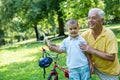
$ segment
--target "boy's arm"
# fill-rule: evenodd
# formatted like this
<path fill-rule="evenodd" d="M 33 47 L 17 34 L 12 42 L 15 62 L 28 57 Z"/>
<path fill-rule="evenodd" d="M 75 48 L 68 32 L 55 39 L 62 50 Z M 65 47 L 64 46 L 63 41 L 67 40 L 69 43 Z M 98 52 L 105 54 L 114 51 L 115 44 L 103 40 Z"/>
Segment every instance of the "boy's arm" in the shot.
<path fill-rule="evenodd" d="M 64 52 L 62 49 L 61 50 L 59 45 L 51 44 L 49 45 L 51 46 L 48 46 L 51 51 L 54 51 L 58 53 L 63 53 Z"/>
<path fill-rule="evenodd" d="M 45 43 L 49 48 L 51 51 L 54 51 L 58 53 L 63 53 L 64 52 L 61 48 L 60 50 L 60 46 L 55 44 L 51 44 L 49 40 L 46 40 Z"/>

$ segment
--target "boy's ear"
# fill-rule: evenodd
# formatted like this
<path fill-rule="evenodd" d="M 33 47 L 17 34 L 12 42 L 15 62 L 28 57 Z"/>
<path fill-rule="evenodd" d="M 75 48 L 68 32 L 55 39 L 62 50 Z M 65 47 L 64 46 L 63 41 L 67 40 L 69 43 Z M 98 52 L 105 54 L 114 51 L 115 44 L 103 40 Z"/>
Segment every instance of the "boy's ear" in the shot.
<path fill-rule="evenodd" d="M 66 31 L 68 32 L 68 27 L 66 27 Z"/>

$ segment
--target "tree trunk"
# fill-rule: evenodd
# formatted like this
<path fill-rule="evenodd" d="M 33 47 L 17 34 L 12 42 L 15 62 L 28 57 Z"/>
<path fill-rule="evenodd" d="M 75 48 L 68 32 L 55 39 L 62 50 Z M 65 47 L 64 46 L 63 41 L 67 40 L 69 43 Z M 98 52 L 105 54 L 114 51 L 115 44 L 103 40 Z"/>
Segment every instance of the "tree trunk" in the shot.
<path fill-rule="evenodd" d="M 59 30 L 59 36 L 61 36 L 65 35 L 64 32 L 64 23 L 62 17 L 63 15 L 61 11 L 58 11 L 58 18 Z"/>
<path fill-rule="evenodd" d="M 34 25 L 34 29 L 36 34 L 36 38 L 38 42 L 39 40 L 39 33 L 37 27 L 37 25 Z"/>
<path fill-rule="evenodd" d="M 4 34 L 4 32 L 1 28 L 0 30 L 0 46 L 5 45 Z"/>

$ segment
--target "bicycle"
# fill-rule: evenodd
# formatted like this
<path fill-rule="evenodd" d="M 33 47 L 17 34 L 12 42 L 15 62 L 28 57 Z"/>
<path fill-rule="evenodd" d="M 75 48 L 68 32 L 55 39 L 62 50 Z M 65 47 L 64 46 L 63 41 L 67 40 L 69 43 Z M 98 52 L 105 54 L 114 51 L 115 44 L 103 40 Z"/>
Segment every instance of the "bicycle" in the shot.
<path fill-rule="evenodd" d="M 65 78 L 69 78 L 69 73 L 68 75 L 69 71 L 67 69 L 59 65 L 58 65 L 57 61 L 58 57 L 58 54 L 55 56 L 54 57 L 49 54 L 51 53 L 48 53 L 43 47 L 42 50 L 43 56 L 44 58 L 43 59 L 39 61 L 39 66 L 44 68 L 44 77 L 45 79 L 45 75 L 46 73 L 45 68 L 51 65 L 52 61 L 54 61 L 53 69 L 51 71 L 47 79 L 48 80 L 52 80 L 53 76 L 54 78 L 54 80 L 58 80 L 58 73 L 57 68 L 63 72 L 65 77 Z M 48 56 L 49 56 L 49 57 L 48 58 Z M 42 65 L 42 63 L 43 63 L 43 64 Z"/>

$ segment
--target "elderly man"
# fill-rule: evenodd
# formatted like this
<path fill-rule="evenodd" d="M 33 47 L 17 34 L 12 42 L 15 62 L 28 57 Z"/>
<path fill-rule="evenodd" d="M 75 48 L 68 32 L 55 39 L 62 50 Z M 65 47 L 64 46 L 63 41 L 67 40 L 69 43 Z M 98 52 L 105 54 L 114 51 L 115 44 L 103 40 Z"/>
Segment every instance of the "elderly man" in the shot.
<path fill-rule="evenodd" d="M 118 57 L 118 45 L 117 40 L 114 34 L 111 30 L 106 28 L 102 26 L 104 19 L 104 11 L 98 8 L 94 8 L 90 10 L 88 14 L 88 24 L 90 29 L 86 31 L 81 34 L 83 38 L 87 41 L 88 45 L 83 45 L 85 44 L 80 45 L 80 48 L 88 53 L 91 57 L 92 63 L 93 61 L 94 70 L 95 74 L 97 74 L 101 80 L 118 80 L 118 75 L 120 71 L 120 69 Z"/>

